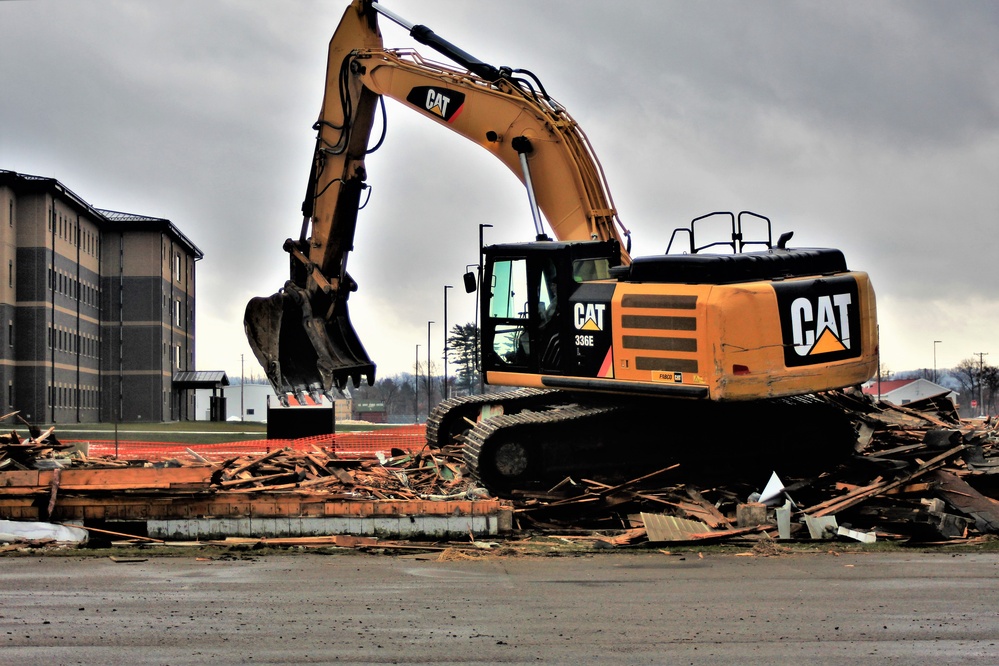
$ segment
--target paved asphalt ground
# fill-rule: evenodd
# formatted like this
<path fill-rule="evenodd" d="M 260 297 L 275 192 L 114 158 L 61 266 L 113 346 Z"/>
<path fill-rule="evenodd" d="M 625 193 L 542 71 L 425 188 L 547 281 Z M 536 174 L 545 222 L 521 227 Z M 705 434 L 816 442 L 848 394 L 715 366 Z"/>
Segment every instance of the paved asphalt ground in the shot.
<path fill-rule="evenodd" d="M 999 664 L 999 553 L 792 554 L 766 558 L 718 554 L 669 555 L 653 552 L 567 557 L 490 557 L 476 560 L 435 561 L 434 556 L 283 555 L 204 561 L 191 557 L 157 557 L 131 564 L 86 557 L 0 558 L 0 664 L 297 664 L 320 663 L 482 664 L 513 663 L 618 664 L 936 664 Z"/>

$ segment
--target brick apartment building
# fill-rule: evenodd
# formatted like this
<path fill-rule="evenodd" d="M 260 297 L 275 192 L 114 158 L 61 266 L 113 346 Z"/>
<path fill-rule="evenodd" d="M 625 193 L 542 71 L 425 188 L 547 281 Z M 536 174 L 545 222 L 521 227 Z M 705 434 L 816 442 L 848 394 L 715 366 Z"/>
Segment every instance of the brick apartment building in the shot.
<path fill-rule="evenodd" d="M 0 267 L 7 267 L 0 281 L 0 390 L 6 413 L 17 409 L 29 421 L 40 423 L 185 420 L 194 418 L 194 385 L 174 381 L 175 375 L 195 369 L 195 264 L 204 254 L 169 220 L 94 208 L 55 179 L 0 170 Z"/>

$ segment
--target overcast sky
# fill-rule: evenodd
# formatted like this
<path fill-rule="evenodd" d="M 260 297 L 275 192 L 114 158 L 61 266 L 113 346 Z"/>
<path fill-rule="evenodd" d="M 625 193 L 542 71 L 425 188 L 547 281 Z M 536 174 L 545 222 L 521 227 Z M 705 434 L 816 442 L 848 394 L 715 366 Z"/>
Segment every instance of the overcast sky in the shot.
<path fill-rule="evenodd" d="M 894 370 L 932 367 L 936 339 L 938 368 L 949 367 L 979 351 L 999 365 L 999 37 L 999 3 L 970 1 L 820 2 L 513 0 L 386 0 L 385 6 L 415 23 L 422 23 L 484 61 L 531 70 L 582 125 L 603 164 L 621 218 L 634 234 L 634 255 L 664 252 L 671 230 L 706 212 L 751 210 L 771 217 L 776 232 L 794 230 L 793 246 L 839 247 L 853 269 L 868 271 L 877 290 L 883 363 Z M 197 370 L 224 369 L 238 378 L 243 354 L 247 374 L 261 375 L 242 333 L 242 310 L 251 296 L 274 293 L 287 277 L 283 239 L 297 234 L 324 78 L 327 45 L 346 0 L 0 0 L 0 168 L 56 178 L 93 206 L 170 219 L 205 252 L 197 271 Z M 416 344 L 425 359 L 429 319 L 435 359 L 441 354 L 444 285 L 449 283 L 449 325 L 474 319 L 474 302 L 460 287 L 465 266 L 476 262 L 478 223 L 492 224 L 486 242 L 530 240 L 534 234 L 526 195 L 516 178 L 480 148 L 389 101 L 386 145 L 366 160 L 373 199 L 361 215 L 349 270 L 361 287 L 350 299 L 352 320 L 381 377 L 412 370 Z M 382 21 L 386 47 L 415 47 L 403 28 Z"/>

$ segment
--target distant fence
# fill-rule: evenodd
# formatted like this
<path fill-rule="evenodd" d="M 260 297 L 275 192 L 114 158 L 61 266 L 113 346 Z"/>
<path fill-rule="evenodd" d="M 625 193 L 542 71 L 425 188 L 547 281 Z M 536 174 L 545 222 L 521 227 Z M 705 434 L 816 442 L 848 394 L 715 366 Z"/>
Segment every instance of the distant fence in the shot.
<path fill-rule="evenodd" d="M 207 444 L 136 441 L 128 440 L 70 440 L 89 443 L 89 457 L 109 456 L 125 460 L 147 460 L 154 461 L 172 458 L 192 458 L 188 450 L 210 461 L 246 455 L 264 454 L 277 449 L 289 448 L 297 452 L 309 452 L 318 448 L 344 458 L 357 457 L 374 457 L 379 453 L 389 456 L 394 448 L 411 454 L 420 451 L 425 445 L 425 425 L 411 425 L 363 432 L 347 432 L 296 439 L 267 439 Z"/>

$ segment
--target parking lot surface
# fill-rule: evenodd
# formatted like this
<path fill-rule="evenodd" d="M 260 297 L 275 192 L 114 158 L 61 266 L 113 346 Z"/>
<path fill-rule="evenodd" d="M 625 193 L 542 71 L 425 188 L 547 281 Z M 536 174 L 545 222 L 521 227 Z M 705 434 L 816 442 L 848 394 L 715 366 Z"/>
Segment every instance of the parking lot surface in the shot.
<path fill-rule="evenodd" d="M 0 558 L 0 664 L 298 664 L 321 663 L 480 664 L 516 663 L 615 664 L 996 664 L 999 660 L 999 553 L 949 553 L 797 554 L 763 557 L 697 553 L 669 554 L 655 552 L 564 557 L 494 557 L 438 562 L 435 555 L 399 557 L 358 555 L 240 555 L 221 560 L 155 557 L 132 563 L 85 557 Z"/>

